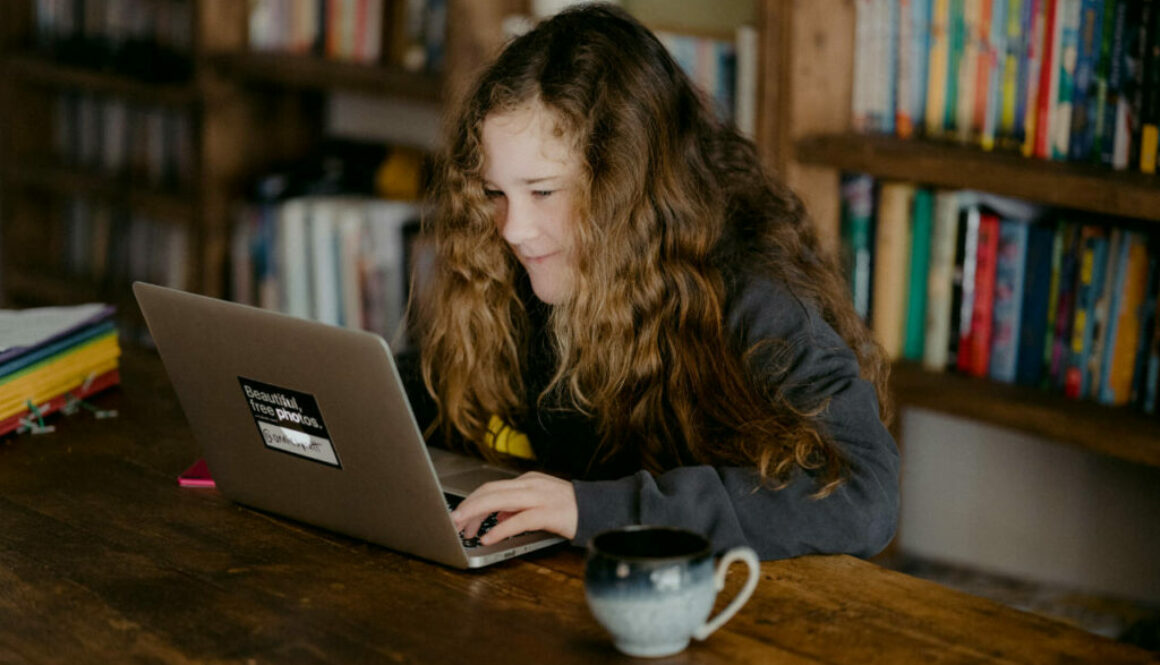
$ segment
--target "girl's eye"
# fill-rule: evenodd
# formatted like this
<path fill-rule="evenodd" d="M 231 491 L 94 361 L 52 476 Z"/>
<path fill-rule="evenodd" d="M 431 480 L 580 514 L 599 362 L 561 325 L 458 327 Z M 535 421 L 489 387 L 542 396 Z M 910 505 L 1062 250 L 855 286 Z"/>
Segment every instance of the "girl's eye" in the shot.
<path fill-rule="evenodd" d="M 553 194 L 554 190 L 533 190 L 532 195 L 537 198 L 546 198 Z"/>
<path fill-rule="evenodd" d="M 486 197 L 490 199 L 494 199 L 503 196 L 503 194 L 500 190 L 490 189 L 484 189 L 484 193 Z"/>

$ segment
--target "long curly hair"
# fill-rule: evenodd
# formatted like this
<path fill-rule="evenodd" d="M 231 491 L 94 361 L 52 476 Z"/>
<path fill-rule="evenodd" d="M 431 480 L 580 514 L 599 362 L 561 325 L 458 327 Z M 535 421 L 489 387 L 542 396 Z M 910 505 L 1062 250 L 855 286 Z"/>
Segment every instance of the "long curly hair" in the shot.
<path fill-rule="evenodd" d="M 855 352 L 863 376 L 876 386 L 882 420 L 890 421 L 886 357 L 855 313 L 834 259 L 824 254 L 799 198 L 763 171 L 755 145 L 717 117 L 655 36 L 628 14 L 612 6 L 588 5 L 562 12 L 511 43 L 479 77 L 448 126 L 445 148 L 435 168 L 434 212 L 425 222 L 434 240 L 437 268 L 418 304 L 423 378 L 440 411 L 432 428 L 476 446 L 485 457 L 494 454 L 484 443 L 492 416 L 516 423 L 535 408 L 573 408 L 594 418 L 603 457 L 635 450 L 643 468 L 659 472 L 690 458 L 698 463 L 756 466 L 765 482 L 782 487 L 799 468 L 814 474 L 820 497 L 830 493 L 846 476 L 846 462 L 814 418 L 826 404 L 794 405 L 762 378 L 776 373 L 780 343 L 745 349 L 727 327 L 724 312 L 735 265 L 756 265 L 818 311 Z M 556 362 L 554 375 L 535 405 L 524 403 L 531 325 L 518 285 L 523 269 L 499 233 L 483 183 L 482 125 L 487 117 L 530 107 L 550 111 L 560 136 L 572 142 L 583 163 L 577 200 L 573 292 L 550 310 L 547 327 Z"/>

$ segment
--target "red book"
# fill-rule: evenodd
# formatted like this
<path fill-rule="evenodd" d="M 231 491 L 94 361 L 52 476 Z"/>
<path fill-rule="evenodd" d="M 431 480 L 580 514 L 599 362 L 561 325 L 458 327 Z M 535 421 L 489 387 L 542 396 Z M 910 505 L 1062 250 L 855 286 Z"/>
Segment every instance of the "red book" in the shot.
<path fill-rule="evenodd" d="M 67 404 L 69 393 L 80 400 L 119 383 L 119 370 L 113 369 L 95 378 L 89 385 L 87 389 L 79 388 L 57 396 L 37 406 L 42 417 L 61 409 Z M 17 429 L 21 426 L 21 420 L 31 416 L 31 412 L 27 410 L 0 421 L 0 436 Z"/>
<path fill-rule="evenodd" d="M 994 294 L 999 243 L 999 217 L 993 213 L 982 212 L 979 223 L 975 278 L 975 290 L 969 330 L 967 336 L 960 340 L 957 362 L 958 370 L 971 376 L 986 377 L 989 371 L 993 316 Z"/>
<path fill-rule="evenodd" d="M 1049 126 L 1050 111 L 1055 101 L 1051 84 L 1052 74 L 1059 65 L 1053 58 L 1058 0 L 1047 0 L 1043 47 L 1040 62 L 1039 82 L 1037 91 L 1035 133 L 1034 156 L 1043 159 L 1050 159 L 1051 134 L 1053 130 Z"/>

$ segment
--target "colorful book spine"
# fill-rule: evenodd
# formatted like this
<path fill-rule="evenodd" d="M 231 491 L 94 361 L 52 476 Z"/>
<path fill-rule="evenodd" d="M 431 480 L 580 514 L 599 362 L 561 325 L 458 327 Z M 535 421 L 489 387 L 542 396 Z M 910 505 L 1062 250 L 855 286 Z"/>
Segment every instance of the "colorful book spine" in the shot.
<path fill-rule="evenodd" d="M 1072 110 L 1068 151 L 1068 158 L 1073 161 L 1086 161 L 1090 159 L 1094 135 L 1094 121 L 1093 106 L 1096 96 L 1096 75 L 1103 34 L 1104 0 L 1082 0 L 1081 5 L 1074 84 L 1071 105 Z"/>
<path fill-rule="evenodd" d="M 972 0 L 952 0 L 948 23 L 949 27 L 948 66 L 947 70 L 945 106 L 942 111 L 944 118 L 943 124 L 946 132 L 953 136 L 958 136 L 958 110 L 960 101 L 963 65 L 966 46 L 969 37 L 966 24 L 966 3 Z"/>
<path fill-rule="evenodd" d="M 927 138 L 941 138 L 947 129 L 945 122 L 945 112 L 949 66 L 950 26 L 950 0 L 932 0 L 931 11 L 926 104 L 924 116 L 924 122 Z"/>
<path fill-rule="evenodd" d="M 1032 0 L 1008 0 L 1005 24 L 1004 50 L 1001 54 L 1001 89 L 998 116 L 998 137 L 1001 146 L 1015 150 L 1022 143 L 1023 118 L 1017 116 L 1021 90 L 1021 82 L 1025 80 L 1025 56 L 1027 49 L 1025 42 L 1028 38 L 1030 31 L 1024 27 L 1024 15 L 1030 13 Z"/>
<path fill-rule="evenodd" d="M 1090 379 L 1087 391 L 1080 396 L 1099 399 L 1100 378 L 1103 370 L 1104 351 L 1109 341 L 1109 315 L 1113 302 L 1118 296 L 1115 290 L 1115 283 L 1121 246 L 1124 241 L 1125 231 L 1118 227 L 1113 227 L 1109 233 L 1103 275 L 1100 281 L 1100 288 L 1097 292 L 1097 298 L 1091 314 L 1093 328 L 1090 349 L 1087 358 L 1085 373 Z"/>
<path fill-rule="evenodd" d="M 1032 224 L 1029 228 L 1017 355 L 1015 382 L 1027 386 L 1039 386 L 1045 374 L 1045 352 L 1050 336 L 1053 286 L 1056 262 L 1056 230 L 1052 226 L 1043 224 Z"/>
<path fill-rule="evenodd" d="M 1106 336 L 1100 368 L 1098 399 L 1101 403 L 1118 406 L 1128 404 L 1131 398 L 1133 375 L 1142 319 L 1142 309 L 1146 298 L 1149 256 L 1146 235 L 1129 231 L 1124 233 L 1119 249 L 1107 321 Z"/>
<path fill-rule="evenodd" d="M 948 365 L 959 370 L 959 358 L 969 353 L 964 347 L 964 341 L 970 338 L 972 314 L 974 309 L 979 230 L 981 212 L 977 203 L 971 203 L 962 208 L 956 243 L 954 276 L 952 284 L 952 311 L 948 351 Z"/>
<path fill-rule="evenodd" d="M 1048 0 L 1024 0 L 1031 3 L 1023 25 L 1028 32 L 1024 41 L 1025 52 L 1021 61 L 1016 106 L 1016 123 L 1022 123 L 1021 129 L 1016 129 L 1016 136 L 1021 138 L 1021 152 L 1024 157 L 1033 157 L 1036 153 L 1038 102 L 1040 94 L 1039 89 L 1044 51 L 1046 45 L 1047 7 Z"/>
<path fill-rule="evenodd" d="M 843 267 L 847 278 L 856 313 L 866 322 L 870 322 L 873 242 L 872 232 L 874 208 L 874 180 L 870 175 L 859 174 L 846 177 L 842 184 L 842 233 Z"/>
<path fill-rule="evenodd" d="M 958 370 L 972 376 L 985 377 L 989 371 L 991 342 L 993 329 L 993 313 L 999 240 L 999 217 L 991 212 L 982 212 L 979 219 L 973 305 L 968 335 L 959 342 Z"/>
<path fill-rule="evenodd" d="M 1081 226 L 1071 223 L 1064 223 L 1060 229 L 1064 234 L 1064 246 L 1058 286 L 1057 307 L 1055 311 L 1054 333 L 1049 369 L 1050 387 L 1063 391 L 1066 381 L 1067 366 L 1070 358 L 1076 298 L 1079 278 L 1079 269 L 1083 252 L 1083 230 Z"/>
<path fill-rule="evenodd" d="M 983 65 L 983 54 L 984 12 L 989 9 L 992 0 L 964 0 L 963 27 L 963 45 L 959 73 L 959 84 L 957 94 L 957 107 L 954 111 L 955 115 L 956 137 L 960 143 L 975 143 L 981 136 L 981 126 L 975 125 L 977 100 L 980 94 L 978 87 L 979 70 Z"/>
<path fill-rule="evenodd" d="M 903 349 L 903 357 L 908 360 L 919 362 L 923 359 L 925 348 L 925 338 L 928 276 L 931 257 L 931 243 L 934 208 L 934 194 L 930 189 L 920 188 L 915 191 L 913 206 L 913 211 L 906 320 Z"/>
<path fill-rule="evenodd" d="M 1095 329 L 1094 308 L 1103 286 L 1101 282 L 1105 269 L 1108 240 L 1105 229 L 1097 226 L 1088 225 L 1083 227 L 1081 239 L 1079 271 L 1076 286 L 1076 296 L 1069 355 L 1064 377 L 1064 394 L 1077 400 L 1087 394 L 1090 388 L 1091 377 L 1087 369 Z"/>
<path fill-rule="evenodd" d="M 986 63 L 986 78 L 979 77 L 980 81 L 985 87 L 985 97 L 980 100 L 977 112 L 982 116 L 976 121 L 981 125 L 982 137 L 982 147 L 986 150 L 994 149 L 999 131 L 1003 101 L 1004 83 L 1006 79 L 1007 34 L 1008 28 L 1008 0 L 993 0 L 988 17 L 989 37 L 985 43 L 984 56 Z"/>
<path fill-rule="evenodd" d="M 945 371 L 948 367 L 948 352 L 950 348 L 956 243 L 958 235 L 959 213 L 959 194 L 950 190 L 939 190 L 935 195 L 931 240 L 930 263 L 927 282 L 926 328 L 924 336 L 923 366 L 933 371 Z"/>
<path fill-rule="evenodd" d="M 1018 350 L 1021 337 L 1021 320 L 1028 251 L 1030 223 L 1021 220 L 1001 219 L 999 225 L 999 235 L 992 315 L 993 323 L 988 374 L 992 380 L 1012 384 L 1016 377 Z"/>
<path fill-rule="evenodd" d="M 1059 84 L 1060 38 L 1059 31 L 1062 14 L 1062 6 L 1068 0 L 1046 0 L 1046 9 L 1043 36 L 1043 47 L 1035 110 L 1034 156 L 1041 159 L 1049 159 L 1051 155 L 1053 110 L 1058 93 Z"/>
<path fill-rule="evenodd" d="M 1060 18 L 1057 37 L 1059 58 L 1055 65 L 1058 75 L 1054 105 L 1050 112 L 1052 116 L 1049 122 L 1052 134 L 1050 150 L 1050 160 L 1067 160 L 1070 141 L 1076 66 L 1078 58 L 1081 11 L 1081 0 L 1059 0 L 1060 4 L 1059 10 Z"/>

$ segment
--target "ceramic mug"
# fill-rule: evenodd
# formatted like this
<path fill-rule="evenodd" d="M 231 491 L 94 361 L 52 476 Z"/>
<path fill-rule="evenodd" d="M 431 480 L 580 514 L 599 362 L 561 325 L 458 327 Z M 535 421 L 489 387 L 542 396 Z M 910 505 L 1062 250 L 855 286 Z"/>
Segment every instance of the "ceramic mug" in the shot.
<path fill-rule="evenodd" d="M 612 636 L 616 648 L 630 656 L 659 657 L 678 653 L 687 646 L 692 637 L 702 641 L 732 617 L 749 599 L 756 587 L 759 575 L 759 563 L 755 552 L 746 546 L 728 550 L 716 565 L 710 543 L 704 536 L 685 529 L 648 526 L 629 526 L 599 533 L 589 541 L 585 577 L 585 588 L 588 605 L 595 618 Z M 742 561 L 748 566 L 748 578 L 743 588 L 728 606 L 712 619 L 708 620 L 718 592 L 723 588 L 727 568 L 735 561 Z"/>

